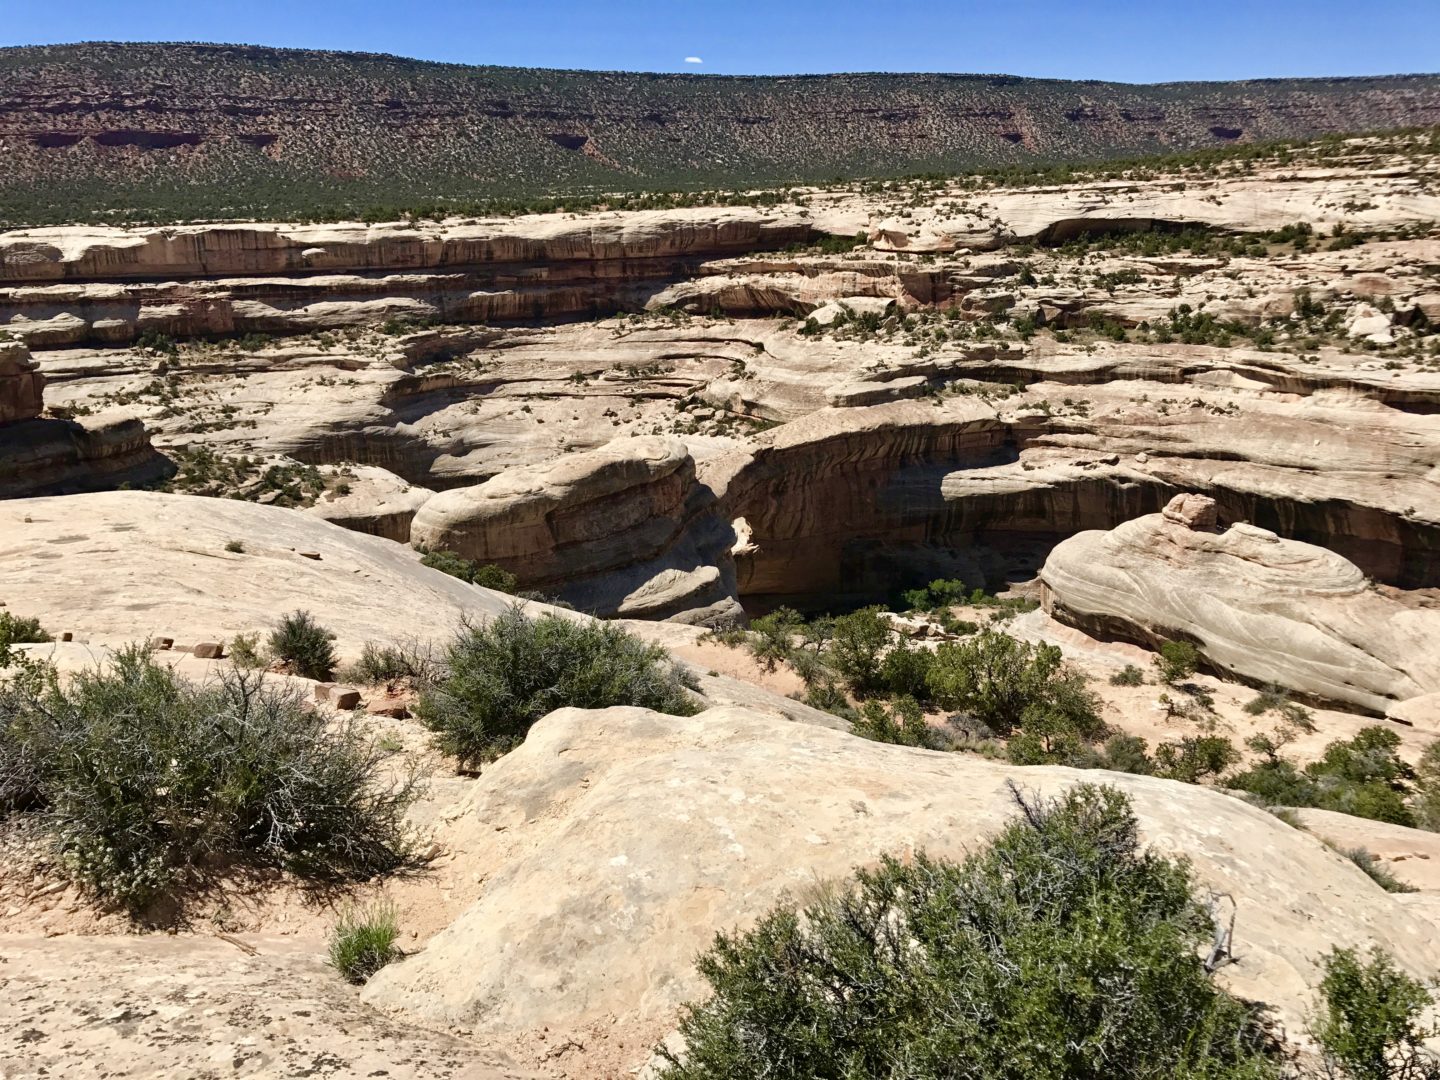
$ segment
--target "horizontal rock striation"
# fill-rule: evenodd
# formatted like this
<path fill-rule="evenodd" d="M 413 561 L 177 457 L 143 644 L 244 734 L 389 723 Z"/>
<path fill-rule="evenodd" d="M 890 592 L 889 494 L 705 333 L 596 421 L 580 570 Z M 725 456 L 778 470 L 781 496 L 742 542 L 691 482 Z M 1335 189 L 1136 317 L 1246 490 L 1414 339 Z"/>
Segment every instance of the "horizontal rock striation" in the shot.
<path fill-rule="evenodd" d="M 155 451 L 145 426 L 138 419 L 111 411 L 73 421 L 42 417 L 44 380 L 23 343 L 0 340 L 0 499 L 97 490 L 125 483 L 141 483 L 158 479 L 173 471 L 171 463 Z"/>
<path fill-rule="evenodd" d="M 1258 685 L 1276 684 L 1307 698 L 1380 714 L 1403 701 L 1440 691 L 1440 672 L 1433 663 L 1434 643 L 1440 639 L 1440 599 L 1403 595 L 1374 586 L 1356 565 L 1327 549 L 1286 539 L 1250 524 L 1227 522 L 1211 499 L 1179 494 L 1162 514 L 1138 517 L 1107 532 L 1087 531 L 1068 538 L 1053 549 L 1041 572 L 1043 604 L 1052 615 L 1097 636 L 1118 637 L 1153 647 L 1176 638 L 1194 642 L 1210 665 Z"/>
<path fill-rule="evenodd" d="M 714 499 L 708 488 L 696 482 L 694 463 L 682 440 L 650 437 L 616 440 L 595 451 L 566 456 L 553 463 L 505 471 L 482 484 L 444 492 L 425 503 L 414 518 L 409 539 L 419 548 L 452 551 L 482 564 L 495 564 L 516 575 L 522 589 L 551 593 L 581 609 L 603 616 L 712 618 L 737 613 L 733 568 L 729 560 L 730 529 L 713 515 Z"/>
<path fill-rule="evenodd" d="M 0 341 L 0 425 L 37 417 L 43 409 L 43 396 L 44 378 L 37 370 L 28 350 L 22 343 L 14 341 Z"/>

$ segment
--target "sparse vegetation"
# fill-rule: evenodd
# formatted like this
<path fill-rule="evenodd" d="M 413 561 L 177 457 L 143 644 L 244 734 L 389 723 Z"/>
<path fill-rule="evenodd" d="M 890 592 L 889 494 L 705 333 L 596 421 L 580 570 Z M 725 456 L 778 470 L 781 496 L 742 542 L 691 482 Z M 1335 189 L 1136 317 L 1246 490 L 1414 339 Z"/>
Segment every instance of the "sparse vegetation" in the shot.
<path fill-rule="evenodd" d="M 38 618 L 17 616 L 7 610 L 0 610 L 0 668 L 7 663 L 13 646 L 21 644 L 44 643 L 52 640 L 51 635 L 45 631 Z"/>
<path fill-rule="evenodd" d="M 1159 679 L 1167 685 L 1173 686 L 1194 675 L 1199 665 L 1199 653 L 1193 643 L 1181 640 L 1163 642 L 1158 654 L 1153 660 Z"/>
<path fill-rule="evenodd" d="M 495 564 L 480 564 L 449 551 L 426 551 L 422 558 L 423 565 L 433 568 L 466 582 L 497 591 L 514 594 L 518 587 L 518 577 Z"/>
<path fill-rule="evenodd" d="M 1410 893 L 1418 890 L 1402 881 L 1392 873 L 1367 849 L 1357 847 L 1339 851 L 1386 892 L 1397 893 Z"/>
<path fill-rule="evenodd" d="M 326 681 L 332 677 L 337 662 L 333 644 L 336 635 L 318 624 L 307 611 L 297 611 L 284 617 L 269 637 L 268 646 L 269 654 L 288 665 L 293 673 L 305 678 Z"/>
<path fill-rule="evenodd" d="M 1133 664 L 1126 664 L 1122 670 L 1112 675 L 1109 680 L 1112 685 L 1130 687 L 1144 685 L 1144 674 L 1142 670 Z"/>
<path fill-rule="evenodd" d="M 1416 813 L 1407 799 L 1415 790 L 1416 772 L 1397 755 L 1400 739 L 1394 731 L 1376 725 L 1363 728 L 1353 739 L 1328 743 L 1320 759 L 1301 768 L 1279 754 L 1280 747 L 1270 740 L 1254 744 L 1264 757 L 1250 768 L 1227 778 L 1226 785 L 1247 792 L 1268 805 L 1321 808 L 1407 826 L 1417 825 Z"/>

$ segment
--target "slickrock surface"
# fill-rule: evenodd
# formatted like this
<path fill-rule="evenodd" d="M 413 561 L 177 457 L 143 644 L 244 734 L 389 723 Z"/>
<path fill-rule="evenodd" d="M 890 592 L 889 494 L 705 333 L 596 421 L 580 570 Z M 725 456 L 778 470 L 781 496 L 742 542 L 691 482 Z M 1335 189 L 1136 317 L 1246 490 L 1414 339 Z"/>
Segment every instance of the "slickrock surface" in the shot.
<path fill-rule="evenodd" d="M 1413 591 L 1440 584 L 1440 294 L 1434 147 L 1412 136 L 1383 136 L 1182 170 L 1014 188 L 967 181 L 788 191 L 771 205 L 574 213 L 364 225 L 262 224 L 20 230 L 0 236 L 0 322 L 33 347 L 54 414 L 87 426 L 117 407 L 142 420 L 177 469 L 173 490 L 268 500 L 394 540 L 449 547 L 509 567 L 525 584 L 599 614 L 714 622 L 784 602 L 815 610 L 890 599 L 896 586 L 951 576 L 994 589 L 1033 576 L 1055 543 L 1081 530 L 1113 528 L 1188 491 L 1214 498 L 1221 516 L 1336 552 L 1377 583 Z M 606 488 L 606 460 L 643 440 L 674 441 L 646 481 Z M 69 490 L 51 468 L 11 463 L 0 493 Z"/>
<path fill-rule="evenodd" d="M 1440 833 L 1365 819 L 1331 811 L 1301 807 L 1293 812 L 1307 830 L 1341 850 L 1365 850 L 1377 857 L 1383 866 L 1412 888 L 1440 898 Z"/>
<path fill-rule="evenodd" d="M 1279 537 L 1242 521 L 1217 527 L 1215 504 L 1202 496 L 1178 495 L 1161 514 L 1138 517 L 1107 532 L 1086 531 L 1055 546 L 1041 572 L 1043 602 L 1053 616 L 1100 636 L 1118 636 L 1153 646 L 1177 638 L 1195 642 L 1209 664 L 1259 684 L 1277 684 L 1313 698 L 1345 702 L 1377 714 L 1404 700 L 1440 690 L 1440 672 L 1435 665 L 1435 643 L 1440 640 L 1440 596 L 1406 596 L 1374 587 L 1355 565 L 1331 551 Z"/>
<path fill-rule="evenodd" d="M 54 938 L 0 936 L 0 1075 L 17 1078 L 60 1076 L 79 1078 L 148 1077 L 389 1077 L 398 1080 L 520 1080 L 537 1075 L 509 1064 L 503 1054 L 393 1020 L 365 1006 L 310 947 L 290 939 L 247 935 L 240 945 L 211 936 L 97 936 Z"/>
<path fill-rule="evenodd" d="M 465 616 L 477 617 L 502 611 L 511 600 L 421 565 L 420 555 L 409 548 L 284 509 L 230 500 L 129 491 L 0 502 L 0 591 L 16 614 L 30 614 L 71 627 L 80 639 L 112 646 L 163 636 L 188 644 L 270 629 L 284 613 L 304 608 L 338 635 L 337 649 L 353 656 L 364 643 L 442 637 Z M 242 551 L 226 550 L 237 541 Z"/>
<path fill-rule="evenodd" d="M 74 420 L 43 417 L 45 380 L 23 341 L 0 339 L 0 499 L 107 488 L 124 483 L 155 482 L 173 471 L 169 461 L 155 452 L 143 424 L 124 411 L 112 410 Z"/>
<path fill-rule="evenodd" d="M 487 1035 L 549 1028 L 550 1038 L 608 1016 L 624 1018 L 628 1032 L 658 1038 L 673 1024 L 675 1007 L 702 988 L 692 963 L 718 930 L 748 924 L 786 893 L 800 896 L 887 852 L 964 856 L 1015 813 L 1006 780 L 1049 795 L 1096 775 L 1055 768 L 1015 768 L 968 756 L 892 747 L 805 725 L 779 725 L 743 710 L 719 709 L 681 720 L 631 708 L 600 711 L 559 710 L 538 723 L 524 744 L 482 775 L 456 816 L 457 845 L 490 871 L 478 901 L 415 956 L 382 971 L 363 991 L 364 1001 L 404 1015 Z M 1268 1002 L 1297 1037 L 1318 976 L 1317 959 L 1329 946 L 1380 942 L 1416 972 L 1440 966 L 1434 926 L 1405 908 L 1317 839 L 1233 798 L 1206 789 L 1144 777 L 1105 775 L 1133 797 L 1144 839 L 1161 851 L 1189 856 L 1201 885 L 1232 896 L 1236 904 L 1236 963 L 1220 975 L 1236 992 Z"/>

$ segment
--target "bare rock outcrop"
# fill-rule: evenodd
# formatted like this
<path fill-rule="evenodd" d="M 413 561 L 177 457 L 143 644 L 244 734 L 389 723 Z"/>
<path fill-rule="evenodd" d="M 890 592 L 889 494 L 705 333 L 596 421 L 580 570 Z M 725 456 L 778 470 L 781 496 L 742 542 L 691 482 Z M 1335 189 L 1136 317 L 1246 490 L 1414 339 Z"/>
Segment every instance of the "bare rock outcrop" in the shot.
<path fill-rule="evenodd" d="M 22 343 L 15 341 L 0 341 L 0 425 L 36 417 L 42 412 L 44 380 L 30 357 L 29 351 Z"/>
<path fill-rule="evenodd" d="M 1309 698 L 1338 703 L 1378 714 L 1403 701 L 1440 690 L 1440 674 L 1434 663 L 1434 643 L 1440 639 L 1440 603 L 1375 587 L 1355 564 L 1324 548 L 1287 539 L 1243 522 L 1212 529 L 1216 505 L 1202 496 L 1178 495 L 1160 515 L 1145 515 L 1106 531 L 1084 531 L 1055 546 L 1041 572 L 1043 605 L 1057 618 L 1099 636 L 1117 636 L 1152 646 L 1176 638 L 1194 641 L 1210 665 L 1256 683 L 1280 685 Z"/>
<path fill-rule="evenodd" d="M 465 617 L 479 618 L 505 609 L 509 599 L 421 565 L 419 554 L 401 545 L 356 532 L 295 511 L 233 500 L 133 491 L 0 501 L 0 593 L 16 612 L 50 621 L 63 614 L 80 639 L 111 646 L 163 636 L 187 643 L 233 638 L 235 634 L 269 630 L 282 614 L 302 607 L 337 634 L 341 654 L 355 655 L 364 643 L 442 638 Z"/>
<path fill-rule="evenodd" d="M 281 936 L 135 935 L 6 936 L 5 994 L 0 996 L 0 1073 L 9 1076 L 64 1076 L 87 1080 L 110 1076 L 213 1076 L 219 1067 L 232 1077 L 325 1076 L 385 1076 L 397 1080 L 532 1080 L 538 1075 L 513 1065 L 503 1053 L 393 1021 L 365 1008 L 308 944 Z"/>
<path fill-rule="evenodd" d="M 442 492 L 423 505 L 412 523 L 411 540 L 417 547 L 453 551 L 476 562 L 496 564 L 516 575 L 523 590 L 554 591 L 561 599 L 593 614 L 659 618 L 682 615 L 700 619 L 735 613 L 733 570 L 729 561 L 730 529 L 713 515 L 714 499 L 708 488 L 696 483 L 694 462 L 682 440 L 660 437 L 617 439 L 594 451 L 566 456 L 545 465 L 508 470 L 479 485 Z"/>
<path fill-rule="evenodd" d="M 128 413 L 111 411 L 69 420 L 42 417 L 45 381 L 25 344 L 18 341 L 0 340 L 0 499 L 90 490 L 160 478 L 171 468 L 169 462 L 156 453 L 144 425 Z"/>
<path fill-rule="evenodd" d="M 620 707 L 602 711 L 560 710 L 539 721 L 519 748 L 484 772 L 455 815 L 457 858 L 492 868 L 477 901 L 418 954 L 381 971 L 362 992 L 364 1000 L 390 1011 L 480 1034 L 549 1030 L 549 1042 L 604 1016 L 624 1017 L 642 1048 L 671 1028 L 678 1004 L 704 993 L 693 962 L 719 930 L 748 925 L 786 894 L 800 895 L 886 853 L 964 857 L 1016 813 L 1007 780 L 1049 795 L 1101 775 L 1057 768 L 1019 768 L 973 757 L 890 746 L 803 724 L 780 724 L 742 709 L 714 709 L 687 719 Z M 1155 850 L 1189 857 L 1200 884 L 1234 897 L 1244 959 L 1219 973 L 1234 991 L 1273 1006 L 1289 1028 L 1298 1030 L 1319 976 L 1318 959 L 1330 945 L 1381 944 L 1419 974 L 1440 966 L 1434 927 L 1379 889 L 1343 857 L 1263 811 L 1211 789 L 1146 777 L 1106 773 L 1102 778 L 1132 795 L 1143 837 Z"/>

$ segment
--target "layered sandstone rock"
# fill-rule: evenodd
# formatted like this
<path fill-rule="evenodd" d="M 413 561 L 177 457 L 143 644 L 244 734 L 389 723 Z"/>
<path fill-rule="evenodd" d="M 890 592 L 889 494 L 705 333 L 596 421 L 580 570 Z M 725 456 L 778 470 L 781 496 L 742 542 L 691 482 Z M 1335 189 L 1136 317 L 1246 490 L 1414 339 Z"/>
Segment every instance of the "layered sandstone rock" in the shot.
<path fill-rule="evenodd" d="M 27 348 L 18 341 L 0 340 L 0 425 L 37 417 L 43 408 L 43 376 L 37 371 Z"/>
<path fill-rule="evenodd" d="M 599 711 L 561 710 L 538 722 L 520 747 L 483 773 L 455 814 L 457 859 L 488 868 L 482 892 L 472 906 L 418 954 L 379 972 L 362 998 L 389 1011 L 483 1035 L 546 1029 L 552 1042 L 603 1017 L 624 1017 L 640 1057 L 673 1023 L 678 1005 L 705 992 L 693 962 L 718 931 L 749 925 L 787 894 L 796 898 L 888 853 L 904 857 L 917 849 L 956 859 L 975 849 L 1017 812 L 1007 781 L 1047 795 L 1101 775 L 1056 768 L 1018 768 L 969 756 L 893 747 L 802 724 L 778 724 L 744 710 L 718 708 L 687 719 L 624 708 Z M 1417 973 L 1433 971 L 1440 961 L 1433 925 L 1407 910 L 1340 855 L 1261 810 L 1210 789 L 1147 777 L 1107 774 L 1102 777 L 1131 795 L 1144 839 L 1157 851 L 1190 858 L 1199 884 L 1234 898 L 1241 960 L 1218 975 L 1234 991 L 1274 1007 L 1289 1031 L 1299 1031 L 1319 976 L 1318 958 L 1331 946 L 1381 944 Z"/>
<path fill-rule="evenodd" d="M 73 420 L 41 418 L 45 380 L 22 342 L 0 340 L 0 499 L 101 489 L 124 483 L 153 481 L 173 471 L 170 463 L 155 452 L 143 423 L 126 412 L 107 411 Z"/>
<path fill-rule="evenodd" d="M 665 617 L 687 613 L 699 619 L 735 612 L 733 573 L 728 561 L 729 529 L 713 516 L 714 500 L 708 489 L 696 483 L 694 462 L 682 440 L 647 437 L 616 440 L 595 451 L 567 456 L 549 465 L 508 470 L 484 483 L 439 494 L 421 507 L 412 524 L 411 541 L 419 548 L 453 551 L 478 563 L 494 563 L 516 575 L 522 588 L 555 592 L 578 608 L 602 615 Z"/>
<path fill-rule="evenodd" d="M 1082 532 L 1055 547 L 1041 572 L 1043 602 L 1053 616 L 1100 636 L 1117 636 L 1154 646 L 1176 638 L 1195 642 L 1209 664 L 1258 684 L 1276 684 L 1313 699 L 1343 703 L 1378 714 L 1403 701 L 1440 690 L 1440 673 L 1434 664 L 1434 642 L 1440 639 L 1440 602 L 1377 589 L 1353 563 L 1323 548 L 1288 540 L 1244 522 L 1216 528 L 1214 502 L 1195 495 L 1179 495 L 1162 514 L 1140 517 L 1106 532 Z"/>

